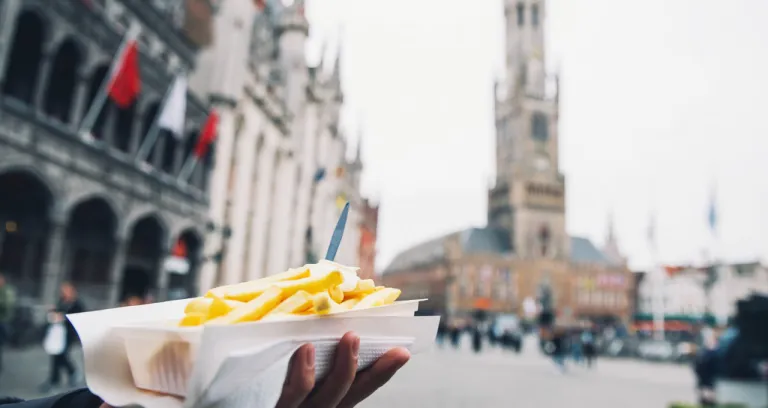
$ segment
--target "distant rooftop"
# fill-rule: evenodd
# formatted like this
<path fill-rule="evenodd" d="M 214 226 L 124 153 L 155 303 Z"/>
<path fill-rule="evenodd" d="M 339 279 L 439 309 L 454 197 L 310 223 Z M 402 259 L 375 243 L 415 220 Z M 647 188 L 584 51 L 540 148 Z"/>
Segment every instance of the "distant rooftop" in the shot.
<path fill-rule="evenodd" d="M 445 259 L 446 255 L 445 245 L 450 237 L 458 235 L 460 244 L 465 254 L 484 254 L 512 255 L 510 238 L 504 229 L 489 227 L 484 228 L 470 228 L 451 233 L 416 245 L 399 253 L 384 271 L 385 274 L 393 272 L 402 271 L 433 264 Z M 577 263 L 609 263 L 608 259 L 588 238 L 578 237 L 570 237 L 570 261 Z"/>

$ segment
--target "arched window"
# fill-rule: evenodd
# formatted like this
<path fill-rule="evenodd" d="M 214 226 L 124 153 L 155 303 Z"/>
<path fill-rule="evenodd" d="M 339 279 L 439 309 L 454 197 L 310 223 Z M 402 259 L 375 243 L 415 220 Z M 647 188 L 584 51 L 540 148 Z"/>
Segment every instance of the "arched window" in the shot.
<path fill-rule="evenodd" d="M 91 75 L 89 82 L 89 92 L 87 102 L 85 109 L 90 109 L 95 98 L 109 69 L 108 65 L 102 65 L 95 69 Z M 108 113 L 113 107 L 112 102 L 107 100 L 107 103 L 102 107 L 91 131 L 93 137 L 99 140 L 103 140 L 105 135 L 104 130 L 105 121 Z M 86 110 L 84 114 L 88 114 Z"/>
<path fill-rule="evenodd" d="M 548 130 L 547 116 L 540 112 L 535 112 L 532 116 L 532 137 L 536 140 L 543 142 L 547 141 L 549 135 Z"/>
<path fill-rule="evenodd" d="M 518 27 L 522 27 L 524 25 L 525 19 L 525 7 L 523 3 L 522 2 L 518 2 L 516 6 L 516 11 L 517 23 Z"/>
<path fill-rule="evenodd" d="M 539 230 L 539 241 L 541 252 L 541 256 L 545 256 L 549 253 L 549 249 L 551 238 L 551 233 L 549 227 L 546 225 L 542 225 Z"/>
<path fill-rule="evenodd" d="M 55 55 L 45 97 L 44 109 L 46 113 L 64 123 L 69 123 L 74 91 L 78 80 L 77 75 L 78 67 L 83 59 L 80 49 L 72 39 L 67 39 L 61 45 Z"/>
<path fill-rule="evenodd" d="M 13 39 L 11 52 L 7 56 L 9 62 L 4 80 L 3 91 L 5 95 L 13 97 L 27 104 L 32 105 L 35 91 L 37 87 L 38 74 L 42 57 L 43 42 L 46 34 L 46 27 L 42 18 L 33 11 L 25 11 L 20 14 L 16 23 L 16 29 Z"/>
<path fill-rule="evenodd" d="M 533 27 L 538 27 L 539 23 L 540 16 L 539 13 L 539 5 L 537 4 L 533 4 L 531 10 L 531 23 Z"/>

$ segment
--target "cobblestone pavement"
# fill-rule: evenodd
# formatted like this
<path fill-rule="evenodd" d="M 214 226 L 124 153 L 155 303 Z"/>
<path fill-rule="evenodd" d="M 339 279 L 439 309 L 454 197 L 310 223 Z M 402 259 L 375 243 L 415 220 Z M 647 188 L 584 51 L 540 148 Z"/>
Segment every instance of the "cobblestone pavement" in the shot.
<path fill-rule="evenodd" d="M 572 367 L 566 375 L 558 372 L 550 361 L 540 356 L 534 344 L 528 344 L 521 355 L 489 348 L 480 354 L 473 354 L 466 345 L 459 349 L 436 347 L 432 353 L 417 356 L 389 383 L 361 406 L 365 408 L 416 407 L 452 407 L 557 408 L 571 406 L 595 408 L 645 408 L 666 407 L 671 401 L 692 401 L 694 380 L 689 367 L 620 360 L 601 360 L 596 368 L 591 371 L 581 367 Z M 4 358 L 4 371 L 0 376 L 0 395 L 12 395 L 24 398 L 40 397 L 37 387 L 48 377 L 48 358 L 40 348 L 24 351 L 6 351 Z M 81 367 L 81 353 L 75 349 L 72 355 Z"/>

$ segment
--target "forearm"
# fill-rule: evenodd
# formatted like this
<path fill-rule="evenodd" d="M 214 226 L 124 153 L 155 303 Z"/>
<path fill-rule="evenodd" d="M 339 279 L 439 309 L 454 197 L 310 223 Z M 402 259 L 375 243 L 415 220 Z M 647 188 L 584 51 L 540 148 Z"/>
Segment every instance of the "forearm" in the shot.
<path fill-rule="evenodd" d="M 83 388 L 78 390 L 46 398 L 24 401 L 14 401 L 8 398 L 8 402 L 0 401 L 0 408 L 97 408 L 101 407 L 102 403 L 101 399 L 94 395 L 87 389 Z"/>

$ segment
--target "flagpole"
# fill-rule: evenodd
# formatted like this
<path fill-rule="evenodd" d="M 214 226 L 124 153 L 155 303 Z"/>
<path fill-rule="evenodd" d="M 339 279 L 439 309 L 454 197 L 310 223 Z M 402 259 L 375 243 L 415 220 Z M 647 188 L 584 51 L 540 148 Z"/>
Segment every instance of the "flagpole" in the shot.
<path fill-rule="evenodd" d="M 181 170 L 179 174 L 178 181 L 182 182 L 186 182 L 190 177 L 196 166 L 199 160 L 193 153 L 192 158 L 188 159 Z"/>
<path fill-rule="evenodd" d="M 135 161 L 140 164 L 149 154 L 151 150 L 155 145 L 159 137 L 160 131 L 160 119 L 175 85 L 176 78 L 168 88 L 161 102 L 160 108 L 155 117 L 152 126 L 148 132 L 146 137 L 136 154 Z"/>
<path fill-rule="evenodd" d="M 656 225 L 655 214 L 651 218 L 651 223 L 649 227 L 649 243 L 652 261 L 651 279 L 653 280 L 653 289 L 652 308 L 654 332 L 654 337 L 658 340 L 664 340 L 665 309 L 664 305 L 663 274 L 662 268 L 658 260 L 658 252 L 656 242 Z"/>
<path fill-rule="evenodd" d="M 113 58 L 109 71 L 100 84 L 99 89 L 85 116 L 82 121 L 78 130 L 78 135 L 85 136 L 90 133 L 108 97 L 107 87 L 112 80 L 123 59 L 123 54 L 129 42 L 137 37 L 140 27 L 137 23 L 132 23 L 123 39 L 121 44 L 116 53 L 117 58 Z"/>

